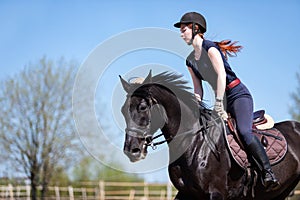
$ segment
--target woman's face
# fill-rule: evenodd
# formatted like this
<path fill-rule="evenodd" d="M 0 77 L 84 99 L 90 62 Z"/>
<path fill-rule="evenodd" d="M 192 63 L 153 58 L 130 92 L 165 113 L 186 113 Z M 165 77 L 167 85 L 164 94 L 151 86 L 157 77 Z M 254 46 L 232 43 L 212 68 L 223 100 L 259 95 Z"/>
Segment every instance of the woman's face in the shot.
<path fill-rule="evenodd" d="M 185 24 L 181 24 L 180 29 L 182 39 L 189 45 L 193 44 L 192 43 L 192 29 L 190 28 Z"/>

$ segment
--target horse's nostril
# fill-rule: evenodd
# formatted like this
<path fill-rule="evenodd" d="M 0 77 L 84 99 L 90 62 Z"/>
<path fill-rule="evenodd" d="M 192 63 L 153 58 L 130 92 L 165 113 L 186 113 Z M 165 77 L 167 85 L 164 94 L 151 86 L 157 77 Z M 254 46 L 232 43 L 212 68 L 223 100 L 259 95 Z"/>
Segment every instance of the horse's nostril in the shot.
<path fill-rule="evenodd" d="M 135 148 L 131 150 L 131 153 L 139 153 L 140 151 L 140 149 L 139 148 Z"/>

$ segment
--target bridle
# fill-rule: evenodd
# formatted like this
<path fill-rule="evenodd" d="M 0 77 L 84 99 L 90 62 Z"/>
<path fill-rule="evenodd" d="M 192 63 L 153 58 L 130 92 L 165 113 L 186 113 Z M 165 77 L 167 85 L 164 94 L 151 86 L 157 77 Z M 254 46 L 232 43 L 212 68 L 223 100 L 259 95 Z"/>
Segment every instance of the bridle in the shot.
<path fill-rule="evenodd" d="M 149 146 L 154 150 L 156 150 L 158 145 L 164 144 L 164 143 L 168 142 L 168 143 L 172 141 L 176 136 L 177 138 L 177 134 L 176 133 L 175 137 L 171 135 L 167 138 L 163 140 L 156 142 L 154 142 L 154 140 L 159 138 L 165 134 L 161 133 L 153 137 L 154 133 L 150 133 L 151 127 L 151 121 L 149 121 L 149 126 L 148 124 L 147 129 L 142 130 L 134 127 L 126 127 L 125 131 L 127 135 L 129 131 L 130 132 L 136 133 L 135 137 L 138 137 L 145 141 L 143 145 L 143 149 Z M 178 135 L 183 136 L 184 136 L 188 134 L 195 134 L 195 135 L 202 132 L 203 134 L 204 139 L 207 143 L 209 147 L 218 160 L 220 156 L 220 153 L 212 141 L 212 140 L 208 134 L 207 135 L 207 130 L 212 126 L 208 125 L 201 124 L 201 126 L 197 125 L 196 129 L 195 127 L 187 131 L 180 134 Z M 152 110 L 151 109 L 154 105 L 159 104 L 157 100 L 151 96 L 152 97 L 148 97 L 150 102 L 148 108 L 148 109 Z M 159 108 L 160 115 L 163 116 L 163 111 Z"/>
<path fill-rule="evenodd" d="M 134 127 L 128 127 L 125 129 L 126 135 L 129 132 L 137 133 L 133 136 L 136 137 L 138 137 L 145 141 L 143 145 L 146 147 L 150 146 L 153 150 L 156 150 L 158 146 L 167 142 L 168 143 L 172 141 L 176 136 L 175 137 L 171 135 L 163 140 L 155 142 L 153 141 L 163 136 L 165 135 L 162 133 L 159 134 L 154 136 L 155 133 L 151 133 L 151 121 L 149 121 L 149 126 L 142 130 L 138 128 Z M 195 129 L 197 130 L 196 133 L 192 127 L 192 129 L 187 131 L 180 134 L 181 136 L 194 133 L 194 134 L 198 134 L 200 132 L 205 131 L 203 130 L 208 128 L 209 127 L 202 126 Z M 157 100 L 154 97 L 150 96 L 149 98 L 148 96 L 149 104 L 148 108 L 150 111 L 152 107 L 159 104 Z M 161 117 L 163 118 L 164 114 L 164 111 L 160 108 L 159 107 L 159 112 Z"/>
<path fill-rule="evenodd" d="M 138 134 L 139 135 L 135 137 L 138 137 L 145 141 L 144 144 L 144 145 L 148 147 L 149 145 L 153 150 L 157 149 L 157 146 L 163 144 L 163 143 L 171 141 L 173 138 L 172 136 L 168 137 L 168 138 L 158 142 L 154 142 L 154 140 L 163 136 L 163 133 L 157 134 L 159 135 L 153 136 L 153 135 L 148 133 L 147 131 L 143 131 L 136 128 L 128 128 L 128 126 L 125 130 L 126 134 L 129 132 L 134 132 Z"/>
<path fill-rule="evenodd" d="M 147 128 L 142 130 L 135 127 L 126 127 L 125 131 L 127 135 L 129 131 L 130 132 L 136 133 L 135 137 L 138 137 L 145 141 L 144 143 L 144 147 L 146 147 L 150 146 L 153 150 L 157 149 L 157 146 L 162 144 L 166 142 L 170 142 L 173 138 L 174 137 L 170 135 L 169 137 L 161 141 L 155 142 L 153 141 L 163 136 L 163 133 L 161 133 L 153 137 L 154 133 L 153 134 L 150 132 L 151 128 L 151 121 L 149 121 L 149 125 L 146 127 Z M 154 105 L 158 105 L 158 102 L 154 97 L 150 96 L 149 98 L 148 96 L 149 104 L 148 109 L 151 110 L 151 109 Z M 159 112 L 162 117 L 164 116 L 163 112 L 159 107 Z"/>

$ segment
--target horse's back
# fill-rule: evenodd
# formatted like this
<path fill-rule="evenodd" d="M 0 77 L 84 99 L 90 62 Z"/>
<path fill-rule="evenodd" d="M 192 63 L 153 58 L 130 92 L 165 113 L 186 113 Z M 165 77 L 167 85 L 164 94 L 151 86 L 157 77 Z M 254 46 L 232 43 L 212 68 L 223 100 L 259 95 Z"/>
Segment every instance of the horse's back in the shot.
<path fill-rule="evenodd" d="M 281 191 L 281 195 L 278 197 L 286 197 L 294 188 L 298 183 L 300 179 L 300 144 L 299 146 L 300 140 L 300 123 L 296 121 L 285 121 L 276 123 L 274 127 L 282 133 L 286 139 L 288 146 L 288 150 L 286 155 L 282 162 L 278 163 L 277 165 L 273 166 L 273 169 L 280 182 L 282 186 Z"/>
<path fill-rule="evenodd" d="M 299 146 L 300 140 L 300 122 L 294 121 L 285 121 L 277 123 L 276 123 L 274 127 L 280 131 L 283 134 L 287 141 L 288 147 L 288 154 L 292 154 L 291 155 L 294 159 L 294 161 L 293 161 L 295 164 L 298 163 L 298 169 L 296 170 L 299 175 L 300 173 L 300 144 Z"/>
<path fill-rule="evenodd" d="M 288 130 L 293 132 L 297 135 L 300 136 L 300 122 L 291 120 L 292 121 L 284 121 L 275 123 L 275 128 L 279 128 L 278 129 L 283 131 L 284 130 Z"/>
<path fill-rule="evenodd" d="M 285 137 L 287 141 L 288 145 L 288 146 L 292 147 L 292 148 L 299 157 L 300 155 L 300 144 L 299 146 L 300 140 L 300 122 L 294 121 L 284 121 L 282 122 L 276 123 L 274 127 L 280 131 Z"/>

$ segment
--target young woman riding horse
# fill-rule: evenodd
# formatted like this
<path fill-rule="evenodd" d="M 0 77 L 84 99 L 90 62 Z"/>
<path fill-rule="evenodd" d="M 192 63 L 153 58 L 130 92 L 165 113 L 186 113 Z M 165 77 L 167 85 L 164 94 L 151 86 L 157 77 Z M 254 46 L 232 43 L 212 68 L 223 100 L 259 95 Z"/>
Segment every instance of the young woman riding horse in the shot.
<path fill-rule="evenodd" d="M 233 71 L 227 61 L 227 55 L 236 54 L 241 48 L 241 46 L 236 46 L 234 42 L 229 41 L 213 42 L 205 39 L 204 34 L 206 31 L 206 20 L 201 14 L 194 12 L 190 12 L 183 15 L 179 22 L 173 25 L 180 30 L 182 39 L 189 45 L 192 45 L 194 49 L 186 59 L 186 64 L 193 81 L 195 97 L 201 102 L 203 95 L 202 81 L 207 81 L 215 91 L 216 99 L 214 109 L 223 120 L 227 120 L 228 117 L 226 111 L 233 117 L 235 118 L 238 131 L 243 141 L 245 147 L 248 154 L 252 155 L 255 159 L 262 167 L 263 183 L 267 190 L 275 189 L 279 184 L 271 168 L 270 162 L 262 145 L 258 139 L 253 135 L 252 130 L 253 108 L 253 100 L 249 91 Z M 227 111 L 224 110 L 224 101 Z"/>

